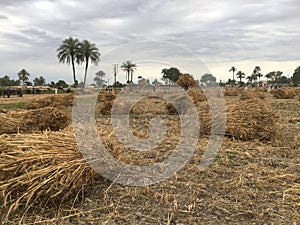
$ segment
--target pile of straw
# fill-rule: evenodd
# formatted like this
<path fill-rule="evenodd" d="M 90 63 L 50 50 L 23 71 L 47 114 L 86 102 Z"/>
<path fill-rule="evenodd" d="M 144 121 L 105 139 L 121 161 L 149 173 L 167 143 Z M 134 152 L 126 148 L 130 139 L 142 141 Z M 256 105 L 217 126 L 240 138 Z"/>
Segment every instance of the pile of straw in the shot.
<path fill-rule="evenodd" d="M 241 91 L 238 89 L 234 88 L 230 88 L 229 90 L 229 88 L 225 90 L 224 95 L 224 96 L 235 97 L 233 96 L 238 96 Z"/>
<path fill-rule="evenodd" d="M 225 135 L 236 139 L 243 140 L 256 140 L 254 139 L 265 141 L 274 139 L 276 137 L 278 129 L 278 117 L 268 104 L 264 101 L 257 98 L 252 99 L 247 99 L 241 102 L 234 103 L 226 106 L 226 115 L 227 119 L 226 130 Z M 210 107 L 207 102 L 203 102 L 198 105 L 198 112 L 200 127 L 200 134 L 205 135 L 209 135 L 213 126 L 216 129 L 222 125 L 220 120 L 218 124 L 212 124 Z M 214 112 L 217 114 L 216 117 L 221 116 L 223 112 Z"/>
<path fill-rule="evenodd" d="M 227 129 L 226 134 L 230 136 L 238 139 L 247 140 L 252 140 L 256 139 L 263 140 L 271 140 L 276 137 L 276 133 L 278 130 L 278 117 L 268 104 L 264 101 L 257 99 L 250 99 L 239 103 L 230 105 L 227 106 Z"/>
<path fill-rule="evenodd" d="M 65 132 L 47 132 L 43 134 L 20 134 L 8 136 L 2 135 L 0 139 L 1 158 L 0 167 L 0 185 L 1 193 L 0 202 L 2 206 L 6 208 L 8 214 L 21 207 L 27 210 L 34 204 L 52 203 L 56 201 L 62 202 L 67 200 L 74 201 L 78 198 L 78 194 L 82 192 L 86 186 L 92 183 L 96 174 L 87 164 L 77 149 L 75 141 L 71 133 Z"/>
<path fill-rule="evenodd" d="M 295 90 L 293 89 L 274 89 L 276 90 L 271 90 L 270 93 L 274 95 L 273 96 L 277 99 L 293 99 L 296 95 Z"/>
<path fill-rule="evenodd" d="M 252 99 L 256 98 L 265 99 L 265 95 L 261 92 L 259 91 L 255 91 L 245 90 L 241 93 L 240 98 L 240 100 Z"/>
<path fill-rule="evenodd" d="M 191 96 L 195 104 L 198 102 L 205 101 L 207 101 L 206 95 L 204 93 L 201 89 L 189 89 L 191 90 L 187 90 L 189 91 L 187 92 L 189 96 Z"/>
<path fill-rule="evenodd" d="M 43 107 L 45 108 L 38 109 L 19 111 L 15 111 L 8 113 L 4 114 L 0 114 L 0 134 L 4 134 L 4 133 L 8 134 L 22 132 L 30 133 L 32 132 L 48 130 L 56 131 L 61 130 L 67 127 L 71 123 L 71 119 L 69 114 L 61 110 L 51 107 Z"/>
<path fill-rule="evenodd" d="M 55 95 L 48 97 L 44 97 L 32 100 L 32 101 L 27 103 L 27 109 L 38 109 L 46 107 L 71 107 L 73 104 L 74 95 L 72 94 L 65 94 L 61 95 Z"/>

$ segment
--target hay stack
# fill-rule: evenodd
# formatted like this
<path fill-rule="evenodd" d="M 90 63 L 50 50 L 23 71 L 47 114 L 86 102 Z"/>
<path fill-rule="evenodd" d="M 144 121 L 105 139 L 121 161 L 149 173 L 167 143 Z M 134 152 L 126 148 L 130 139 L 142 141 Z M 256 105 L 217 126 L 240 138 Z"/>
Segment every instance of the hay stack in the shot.
<path fill-rule="evenodd" d="M 240 91 L 239 89 L 233 88 L 231 89 L 226 89 L 224 93 L 224 96 L 232 97 L 237 96 L 239 95 Z"/>
<path fill-rule="evenodd" d="M 77 149 L 75 140 L 72 133 L 52 132 L 41 134 L 21 134 L 9 136 L 1 136 L 0 141 L 0 148 L 2 151 L 0 165 L 0 185 L 1 193 L 0 202 L 3 207 L 7 206 L 7 210 L 8 214 L 20 207 L 28 209 L 35 203 L 39 201 L 46 203 L 58 201 L 62 202 L 66 200 L 74 201 L 79 192 L 83 190 L 85 186 L 91 183 L 96 175 L 94 171 L 89 167 Z"/>
<path fill-rule="evenodd" d="M 72 94 L 54 95 L 52 96 L 35 99 L 27 104 L 27 109 L 38 109 L 46 107 L 70 107 L 73 105 L 74 95 L 74 94 L 70 93 Z"/>
<path fill-rule="evenodd" d="M 232 137 L 243 140 L 252 140 L 256 139 L 263 140 L 272 140 L 276 135 L 278 123 L 278 117 L 268 104 L 264 101 L 257 99 L 250 99 L 239 103 L 227 106 L 227 129 L 226 134 Z"/>
<path fill-rule="evenodd" d="M 227 119 L 226 130 L 225 135 L 232 137 L 236 139 L 245 140 L 254 140 L 256 139 L 264 141 L 267 140 L 271 140 L 276 137 L 278 122 L 277 124 L 278 116 L 271 109 L 271 108 L 266 102 L 256 98 L 252 99 L 249 99 L 226 106 L 226 113 Z M 198 112 L 200 128 L 200 135 L 209 135 L 213 126 L 217 130 L 222 125 L 220 120 L 220 124 L 212 124 L 211 119 L 211 113 L 209 104 L 207 102 L 203 102 L 198 105 Z M 221 116 L 223 112 L 216 112 L 216 117 Z"/>
<path fill-rule="evenodd" d="M 255 91 L 245 90 L 241 93 L 240 98 L 240 100 L 254 99 L 255 98 L 265 99 L 265 95 L 259 91 Z"/>
<path fill-rule="evenodd" d="M 276 90 L 271 90 L 270 93 L 274 95 L 273 96 L 277 99 L 293 99 L 296 95 L 295 91 L 292 89 L 274 89 Z"/>
<path fill-rule="evenodd" d="M 194 104 L 198 103 L 196 102 L 207 101 L 206 95 L 204 93 L 201 89 L 189 89 L 191 90 L 187 90 L 189 91 L 187 92 L 189 96 L 191 96 L 194 102 Z"/>
<path fill-rule="evenodd" d="M 0 114 L 0 134 L 4 134 L 4 133 L 8 134 L 22 132 L 29 133 L 37 131 L 43 131 L 49 129 L 53 131 L 57 131 L 63 129 L 69 125 L 71 121 L 70 115 L 66 113 L 61 110 L 51 107 L 45 107 L 45 108 L 29 110 L 19 111 L 4 114 Z"/>

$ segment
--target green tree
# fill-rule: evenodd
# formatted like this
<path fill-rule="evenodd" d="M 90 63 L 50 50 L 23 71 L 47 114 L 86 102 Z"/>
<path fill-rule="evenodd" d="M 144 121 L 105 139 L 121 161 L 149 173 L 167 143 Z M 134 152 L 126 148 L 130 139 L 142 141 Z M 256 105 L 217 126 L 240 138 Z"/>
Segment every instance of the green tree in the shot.
<path fill-rule="evenodd" d="M 121 66 L 122 70 L 126 72 L 126 77 L 127 83 L 132 82 L 133 78 L 133 72 L 136 70 L 137 66 L 136 64 L 132 63 L 132 61 L 128 60 L 124 62 L 123 62 Z M 131 80 L 129 80 L 130 76 L 131 73 Z"/>
<path fill-rule="evenodd" d="M 201 78 L 201 80 L 200 81 L 208 86 L 216 85 L 215 84 L 217 79 L 211 74 L 204 74 Z"/>
<path fill-rule="evenodd" d="M 14 79 L 10 79 L 10 77 L 6 75 L 4 77 L 0 78 L 0 86 L 19 86 L 20 84 L 20 80 L 16 80 L 16 82 Z"/>
<path fill-rule="evenodd" d="M 58 88 L 67 88 L 69 86 L 64 80 L 60 80 L 54 85 Z"/>
<path fill-rule="evenodd" d="M 80 43 L 78 39 L 74 39 L 73 37 L 68 37 L 70 38 L 65 39 L 61 45 L 57 50 L 57 56 L 59 60 L 60 63 L 67 63 L 68 65 L 72 64 L 72 68 L 73 74 L 74 85 L 77 86 L 78 82 L 76 78 L 75 67 L 75 61 L 78 65 L 82 60 L 82 58 L 80 50 Z"/>
<path fill-rule="evenodd" d="M 96 88 L 97 87 L 103 87 L 103 86 L 105 82 L 103 78 L 105 77 L 105 72 L 101 70 L 99 71 L 95 74 L 94 80 Z"/>
<path fill-rule="evenodd" d="M 252 84 L 253 79 L 253 75 L 249 76 L 247 76 L 246 79 L 247 79 L 249 84 Z"/>
<path fill-rule="evenodd" d="M 86 79 L 89 62 L 94 63 L 96 66 L 100 60 L 100 55 L 99 50 L 94 43 L 91 42 L 87 40 L 85 40 L 80 44 L 81 54 L 81 61 L 86 63 L 85 64 L 84 80 L 83 82 L 85 86 L 86 82 Z"/>
<path fill-rule="evenodd" d="M 241 71 L 238 71 L 236 75 L 239 80 L 240 86 L 242 86 L 242 79 L 245 78 L 245 73 Z"/>
<path fill-rule="evenodd" d="M 46 84 L 46 81 L 44 77 L 42 76 L 38 77 L 36 77 L 33 81 L 34 85 L 37 86 L 42 86 Z"/>
<path fill-rule="evenodd" d="M 30 73 L 24 69 L 22 69 L 18 72 L 17 76 L 18 75 L 20 82 L 21 80 L 24 87 L 26 83 L 29 79 Z"/>
<path fill-rule="evenodd" d="M 162 69 L 162 71 L 163 77 L 162 77 L 166 82 L 166 78 L 169 82 L 169 83 L 173 83 L 172 84 L 176 83 L 179 78 L 179 77 L 181 74 L 180 70 L 174 67 L 169 68 L 171 69 L 165 69 L 167 68 Z"/>
<path fill-rule="evenodd" d="M 270 72 L 264 76 L 267 78 L 267 82 L 269 82 L 269 80 L 273 81 L 275 77 L 275 71 L 271 72 Z"/>
<path fill-rule="evenodd" d="M 237 70 L 233 65 L 229 71 L 230 73 L 232 70 L 233 76 L 233 80 L 235 80 L 234 74 Z"/>
<path fill-rule="evenodd" d="M 281 77 L 283 73 L 282 71 L 276 71 L 274 76 L 275 80 L 275 82 L 280 83 Z"/>
<path fill-rule="evenodd" d="M 292 79 L 293 83 L 298 84 L 300 81 L 300 66 L 296 68 L 293 74 Z"/>
<path fill-rule="evenodd" d="M 264 76 L 259 72 L 261 72 L 261 68 L 258 66 L 256 66 L 253 71 L 252 75 L 252 79 L 255 81 L 258 79 L 256 78 L 260 79 L 260 77 Z"/>

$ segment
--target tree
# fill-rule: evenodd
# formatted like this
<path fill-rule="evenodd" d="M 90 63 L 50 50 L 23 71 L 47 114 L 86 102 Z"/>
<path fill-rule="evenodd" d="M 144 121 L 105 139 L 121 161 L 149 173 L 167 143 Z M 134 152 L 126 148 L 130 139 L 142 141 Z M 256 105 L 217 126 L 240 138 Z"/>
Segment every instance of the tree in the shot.
<path fill-rule="evenodd" d="M 274 76 L 275 80 L 275 82 L 280 83 L 281 77 L 283 73 L 282 71 L 276 71 Z"/>
<path fill-rule="evenodd" d="M 242 86 L 242 79 L 245 78 L 245 73 L 241 72 L 243 71 L 238 71 L 236 75 L 237 77 L 240 81 L 239 80 L 240 86 Z"/>
<path fill-rule="evenodd" d="M 162 71 L 163 77 L 161 77 L 165 79 L 165 81 L 168 80 L 170 84 L 172 84 L 176 83 L 179 78 L 179 77 L 181 74 L 180 70 L 174 67 L 169 68 L 171 69 L 165 69 L 167 68 L 162 69 Z"/>
<path fill-rule="evenodd" d="M 292 80 L 294 84 L 298 84 L 300 81 L 300 66 L 296 68 L 293 74 L 292 79 Z"/>
<path fill-rule="evenodd" d="M 98 87 L 103 87 L 103 86 L 105 82 L 103 78 L 105 77 L 105 72 L 101 70 L 99 71 L 95 74 L 95 76 L 94 80 L 96 87 L 100 88 Z"/>
<path fill-rule="evenodd" d="M 201 78 L 201 80 L 200 81 L 208 86 L 214 85 L 215 84 L 217 79 L 211 74 L 204 74 Z"/>
<path fill-rule="evenodd" d="M 233 65 L 229 71 L 230 73 L 232 70 L 233 74 L 233 80 L 235 80 L 234 75 L 234 74 L 237 70 Z"/>
<path fill-rule="evenodd" d="M 269 79 L 273 81 L 275 77 L 275 71 L 271 72 L 270 72 L 264 76 L 267 78 L 267 83 Z"/>
<path fill-rule="evenodd" d="M 247 76 L 246 79 L 247 79 L 249 84 L 251 84 L 253 80 L 253 76 L 251 75 L 252 76 Z"/>
<path fill-rule="evenodd" d="M 26 83 L 29 79 L 30 73 L 28 72 L 24 69 L 22 69 L 22 70 L 18 72 L 18 76 L 20 80 L 20 82 L 21 80 L 24 87 Z"/>
<path fill-rule="evenodd" d="M 86 79 L 89 62 L 94 63 L 96 66 L 100 60 L 100 55 L 99 50 L 94 43 L 89 42 L 91 41 L 85 40 L 81 43 L 80 44 L 81 54 L 80 54 L 82 63 L 83 62 L 85 62 L 85 66 L 84 79 L 83 83 L 86 84 Z"/>
<path fill-rule="evenodd" d="M 72 64 L 73 78 L 74 82 L 74 86 L 77 86 L 78 82 L 76 79 L 75 66 L 75 60 L 78 65 L 81 61 L 82 63 L 82 58 L 80 50 L 80 43 L 78 39 L 74 39 L 73 37 L 68 37 L 70 38 L 65 39 L 61 45 L 57 50 L 57 56 L 59 60 L 60 63 L 67 63 L 68 65 Z"/>
<path fill-rule="evenodd" d="M 192 76 L 188 74 L 182 74 L 182 76 L 181 74 L 176 82 L 177 84 L 181 86 L 186 90 L 189 90 L 187 89 L 191 86 L 196 86 L 196 82 Z"/>
<path fill-rule="evenodd" d="M 260 77 L 264 76 L 259 72 L 261 72 L 261 68 L 258 66 L 257 65 L 254 69 L 253 74 L 252 72 L 252 77 L 255 82 L 257 80 L 257 76 L 260 80 Z"/>
<path fill-rule="evenodd" d="M 46 84 L 46 81 L 44 77 L 42 76 L 38 77 L 36 77 L 33 81 L 34 85 L 37 86 L 42 86 Z"/>
<path fill-rule="evenodd" d="M 64 80 L 60 80 L 54 85 L 58 88 L 67 88 L 69 86 Z"/>
<path fill-rule="evenodd" d="M 122 70 L 126 72 L 127 73 L 126 76 L 127 83 L 132 82 L 133 78 L 133 72 L 136 70 L 137 66 L 136 64 L 132 63 L 132 61 L 128 60 L 124 62 L 123 62 L 121 66 Z M 130 75 L 131 73 L 131 80 L 129 80 Z"/>
<path fill-rule="evenodd" d="M 19 86 L 20 84 L 20 80 L 16 80 L 16 82 L 14 79 L 10 79 L 10 77 L 6 75 L 4 77 L 0 78 L 0 86 Z"/>

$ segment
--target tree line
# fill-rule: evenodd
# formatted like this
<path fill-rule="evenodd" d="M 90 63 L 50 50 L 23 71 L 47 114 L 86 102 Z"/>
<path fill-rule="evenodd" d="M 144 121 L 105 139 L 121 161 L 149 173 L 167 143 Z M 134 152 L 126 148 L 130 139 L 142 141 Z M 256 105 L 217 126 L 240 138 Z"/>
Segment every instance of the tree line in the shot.
<path fill-rule="evenodd" d="M 230 73 L 231 71 L 233 76 L 231 81 L 231 79 L 228 80 L 227 84 L 231 84 L 235 85 L 236 83 L 235 77 L 240 81 L 238 82 L 240 86 L 243 86 L 242 78 L 247 80 L 247 84 L 258 83 L 260 82 L 261 77 L 265 77 L 267 79 L 267 83 L 275 84 L 276 83 L 288 83 L 292 82 L 297 85 L 300 81 L 300 66 L 296 68 L 291 78 L 284 76 L 282 71 L 272 71 L 264 75 L 261 73 L 261 69 L 260 66 L 255 66 L 254 70 L 253 70 L 252 74 L 246 77 L 245 73 L 240 70 L 238 71 L 235 66 L 232 66 L 229 71 Z M 234 73 L 237 72 L 236 74 Z"/>

